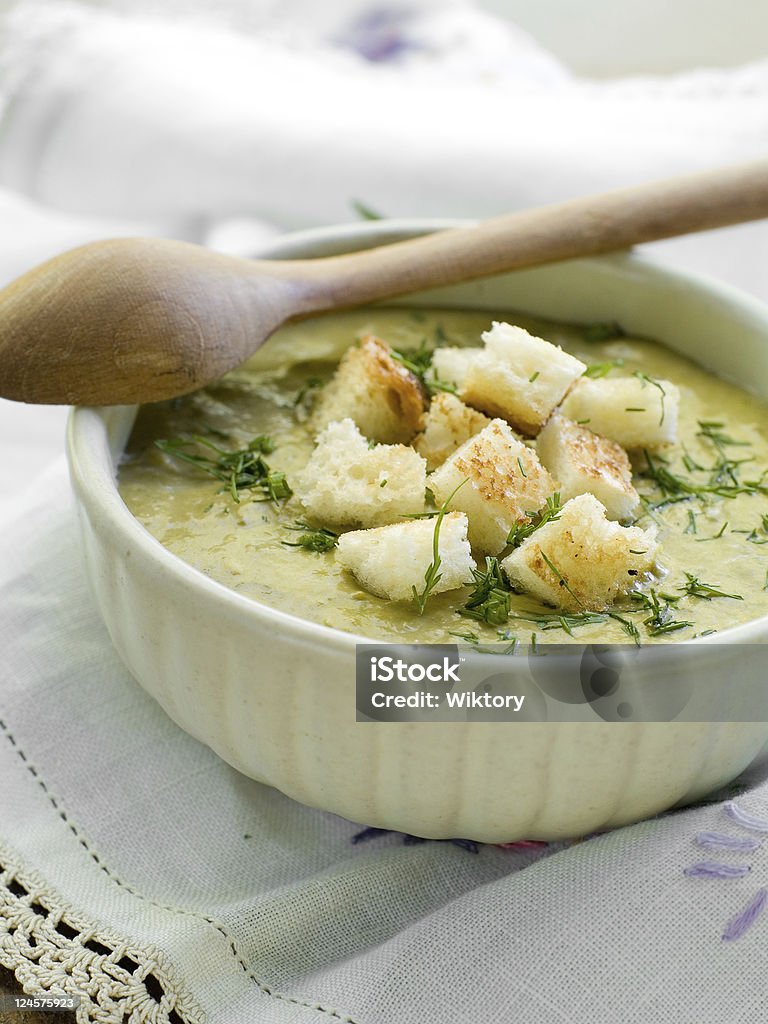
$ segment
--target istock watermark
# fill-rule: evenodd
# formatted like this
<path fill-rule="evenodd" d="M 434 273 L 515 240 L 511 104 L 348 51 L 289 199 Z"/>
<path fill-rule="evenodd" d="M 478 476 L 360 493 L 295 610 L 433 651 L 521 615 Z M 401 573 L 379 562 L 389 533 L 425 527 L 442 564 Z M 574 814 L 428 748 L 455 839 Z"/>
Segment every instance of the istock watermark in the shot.
<path fill-rule="evenodd" d="M 492 645 L 479 648 L 453 645 L 390 644 L 359 644 L 356 649 L 356 706 L 358 722 L 405 722 L 487 721 L 530 722 L 689 722 L 768 721 L 768 676 L 765 646 L 720 643 L 633 645 L 548 645 L 526 646 Z"/>

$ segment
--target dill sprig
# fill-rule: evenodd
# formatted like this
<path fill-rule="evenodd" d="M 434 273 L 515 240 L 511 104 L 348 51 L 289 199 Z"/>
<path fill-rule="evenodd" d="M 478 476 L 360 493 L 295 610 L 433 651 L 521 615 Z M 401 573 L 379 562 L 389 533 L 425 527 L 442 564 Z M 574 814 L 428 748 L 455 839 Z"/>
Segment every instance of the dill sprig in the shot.
<path fill-rule="evenodd" d="M 434 349 L 429 346 L 426 339 L 422 339 L 418 348 L 413 350 L 401 351 L 394 348 L 391 349 L 392 356 L 416 377 L 425 393 L 430 396 L 437 392 L 447 392 L 457 394 L 456 386 L 449 382 L 438 380 L 431 372 Z"/>
<path fill-rule="evenodd" d="M 665 416 L 665 404 L 666 392 L 662 384 L 648 375 L 641 371 L 635 371 L 634 376 L 641 381 L 643 385 L 648 384 L 656 388 L 660 393 L 660 414 L 659 425 L 663 424 Z"/>
<path fill-rule="evenodd" d="M 560 502 L 560 494 L 556 493 L 548 498 L 545 507 L 538 511 L 530 511 L 525 514 L 530 518 L 526 522 L 514 524 L 507 538 L 507 544 L 513 547 L 517 547 L 537 530 L 547 523 L 557 521 L 564 506 Z"/>
<path fill-rule="evenodd" d="M 582 606 L 583 603 L 574 592 L 570 586 L 567 579 L 559 569 L 554 564 L 544 551 L 541 550 L 542 557 L 547 565 L 557 578 L 559 582 L 559 586 L 565 589 L 571 595 L 578 605 Z"/>
<path fill-rule="evenodd" d="M 263 456 L 274 451 L 275 446 L 270 437 L 263 435 L 253 438 L 245 448 L 233 451 L 222 448 L 205 437 L 194 435 L 188 438 L 164 439 L 156 440 L 155 445 L 163 452 L 192 465 L 226 485 L 221 489 L 228 491 L 235 502 L 240 503 L 240 491 L 249 490 L 261 491 L 262 496 L 258 500 L 276 502 L 290 497 L 292 491 L 283 472 L 272 470 Z M 200 454 L 195 448 L 209 450 L 216 457 Z"/>
<path fill-rule="evenodd" d="M 510 591 L 505 581 L 497 557 L 486 556 L 486 570 L 472 569 L 475 588 L 463 608 L 458 611 L 460 615 L 482 621 L 492 625 L 502 625 L 507 621 L 510 609 Z"/>
<path fill-rule="evenodd" d="M 708 471 L 709 477 L 706 481 L 700 482 L 674 472 L 670 469 L 668 460 L 658 454 L 652 455 L 648 450 L 644 450 L 645 466 L 640 472 L 641 476 L 653 481 L 661 493 L 662 500 L 645 507 L 658 508 L 694 497 L 706 498 L 709 494 L 730 499 L 740 494 L 768 494 L 767 472 L 755 480 L 742 480 L 739 476 L 739 466 L 752 459 L 733 460 L 721 455 Z"/>
<path fill-rule="evenodd" d="M 638 647 L 642 645 L 639 631 L 635 623 L 620 614 L 616 612 L 608 612 L 609 617 L 613 619 L 619 623 L 624 631 L 633 641 Z"/>
<path fill-rule="evenodd" d="M 383 218 L 383 214 L 376 211 L 366 203 L 358 199 L 354 198 L 349 202 L 353 210 L 362 220 L 379 220 Z"/>
<path fill-rule="evenodd" d="M 580 330 L 582 338 L 588 342 L 593 342 L 597 343 L 624 336 L 626 331 L 615 321 L 608 322 L 594 322 L 581 326 Z"/>
<path fill-rule="evenodd" d="M 657 593 L 656 589 L 651 589 L 647 594 L 637 591 L 631 593 L 630 598 L 640 604 L 642 608 L 647 610 L 651 613 L 643 622 L 650 636 L 664 635 L 685 628 L 693 626 L 692 622 L 675 618 L 675 610 L 673 606 L 682 599 L 678 596 Z"/>
<path fill-rule="evenodd" d="M 282 540 L 283 545 L 290 547 L 299 547 L 319 553 L 324 553 L 331 550 L 336 546 L 338 539 L 338 534 L 324 528 L 316 528 L 301 520 L 296 520 L 294 525 L 286 528 L 300 534 L 296 541 Z"/>
<path fill-rule="evenodd" d="M 293 406 L 296 408 L 300 407 L 305 408 L 309 407 L 316 396 L 317 389 L 323 386 L 324 381 L 317 377 L 309 377 L 301 387 L 293 400 Z"/>
<path fill-rule="evenodd" d="M 623 367 L 625 360 L 620 358 L 610 361 L 589 364 L 584 372 L 583 376 L 594 379 L 602 378 L 608 375 L 612 369 Z"/>
<path fill-rule="evenodd" d="M 693 574 L 686 572 L 686 583 L 678 588 L 687 595 L 709 600 L 715 597 L 720 597 L 740 600 L 744 599 L 742 595 L 727 593 L 720 589 L 718 584 L 709 584 L 702 581 Z"/>
<path fill-rule="evenodd" d="M 432 561 L 427 568 L 424 576 L 425 586 L 420 594 L 414 585 L 412 588 L 413 598 L 418 608 L 419 614 L 423 614 L 429 597 L 443 575 L 440 573 L 441 559 L 439 552 L 439 540 L 441 525 L 448 508 L 450 502 L 461 487 L 468 482 L 466 478 L 457 485 L 439 508 L 435 521 L 433 533 L 432 552 L 433 556 Z"/>
<path fill-rule="evenodd" d="M 583 612 L 566 613 L 518 610 L 509 617 L 521 621 L 532 622 L 543 631 L 558 629 L 563 629 L 568 635 L 573 636 L 573 629 L 592 624 L 604 623 L 608 616 L 604 613 L 583 611 Z"/>

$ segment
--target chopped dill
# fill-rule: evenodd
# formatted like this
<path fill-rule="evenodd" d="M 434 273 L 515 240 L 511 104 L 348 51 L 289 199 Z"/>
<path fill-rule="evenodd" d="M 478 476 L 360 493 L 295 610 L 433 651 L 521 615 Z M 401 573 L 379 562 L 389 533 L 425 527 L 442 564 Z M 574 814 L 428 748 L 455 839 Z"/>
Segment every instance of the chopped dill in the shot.
<path fill-rule="evenodd" d="M 417 378 L 425 394 L 431 396 L 436 392 L 445 392 L 456 394 L 457 390 L 454 384 L 440 380 L 430 373 L 434 351 L 428 344 L 425 338 L 421 342 L 417 349 L 402 351 L 392 348 L 391 351 L 394 358 Z"/>
<path fill-rule="evenodd" d="M 634 376 L 644 384 L 649 384 L 659 390 L 660 394 L 660 414 L 659 425 L 663 424 L 665 416 L 665 401 L 666 393 L 661 383 L 641 371 L 635 371 Z"/>
<path fill-rule="evenodd" d="M 520 456 L 518 456 L 517 461 L 521 474 L 525 478 L 527 478 L 527 474 L 524 465 Z"/>
<path fill-rule="evenodd" d="M 608 322 L 595 322 L 584 325 L 580 328 L 583 339 L 588 342 L 601 342 L 624 336 L 625 332 L 621 326 L 615 321 Z"/>
<path fill-rule="evenodd" d="M 457 637 L 464 640 L 469 643 L 476 646 L 480 644 L 480 637 L 475 633 L 471 631 L 462 632 L 458 631 L 448 631 L 449 635 Z"/>
<path fill-rule="evenodd" d="M 433 535 L 433 541 L 432 548 L 433 558 L 426 570 L 424 576 L 425 586 L 420 594 L 414 585 L 412 588 L 413 598 L 418 608 L 420 616 L 424 613 L 428 599 L 441 577 L 440 569 L 441 559 L 439 552 L 439 538 L 441 525 L 448 508 L 450 502 L 461 487 L 468 481 L 465 477 L 457 486 L 443 503 L 437 513 Z"/>
<path fill-rule="evenodd" d="M 686 583 L 678 588 L 687 595 L 709 600 L 715 597 L 722 597 L 737 600 L 743 600 L 743 596 L 729 593 L 720 590 L 718 584 L 710 584 L 703 582 L 691 573 L 686 572 Z"/>
<path fill-rule="evenodd" d="M 239 503 L 241 491 L 250 490 L 260 491 L 263 497 L 256 499 L 276 502 L 290 497 L 292 492 L 284 473 L 271 469 L 263 456 L 272 452 L 275 446 L 270 437 L 263 435 L 253 438 L 245 448 L 233 451 L 227 450 L 198 434 L 188 438 L 162 439 L 155 441 L 155 446 L 165 453 L 194 466 L 223 483 L 223 490 L 228 491 L 235 502 Z M 202 448 L 211 451 L 216 457 L 201 454 L 194 450 Z"/>
<path fill-rule="evenodd" d="M 604 623 L 608 617 L 606 613 L 589 612 L 560 613 L 556 612 L 516 610 L 509 618 L 517 620 L 532 622 L 543 631 L 561 628 L 569 635 L 573 636 L 573 629 L 582 626 L 600 623 Z"/>
<path fill-rule="evenodd" d="M 526 522 L 514 524 L 507 538 L 507 544 L 514 548 L 518 546 L 542 526 L 549 522 L 557 521 L 560 517 L 563 507 L 560 502 L 560 494 L 556 493 L 547 498 L 546 505 L 539 511 L 525 513 L 531 518 Z"/>
<path fill-rule="evenodd" d="M 641 641 L 639 632 L 635 623 L 616 612 L 609 612 L 607 616 L 619 622 L 622 628 L 638 647 L 641 645 Z"/>
<path fill-rule="evenodd" d="M 697 532 L 696 513 L 691 509 L 687 509 L 688 523 L 683 533 L 690 534 L 696 534 Z"/>
<path fill-rule="evenodd" d="M 531 383 L 535 382 L 535 381 L 540 375 L 540 371 L 537 370 L 529 377 L 528 382 Z"/>
<path fill-rule="evenodd" d="M 293 406 L 297 408 L 310 406 L 315 397 L 317 389 L 323 386 L 323 381 L 319 378 L 310 376 L 298 391 L 293 401 Z"/>
<path fill-rule="evenodd" d="M 507 621 L 510 609 L 510 591 L 503 577 L 497 557 L 486 556 L 486 570 L 472 569 L 475 588 L 463 608 L 458 611 L 460 615 L 476 619 L 492 625 L 501 625 Z"/>
<path fill-rule="evenodd" d="M 710 537 L 697 537 L 697 542 L 701 542 L 719 539 L 722 538 L 728 526 L 728 521 L 722 523 L 722 525 L 717 533 Z"/>
<path fill-rule="evenodd" d="M 552 562 L 545 552 L 541 550 L 542 557 L 547 565 L 559 580 L 559 586 L 562 587 L 571 595 L 578 605 L 582 605 L 581 601 L 574 592 L 570 586 L 566 578 Z"/>
<path fill-rule="evenodd" d="M 675 611 L 673 607 L 680 599 L 679 597 L 657 593 L 655 589 L 651 589 L 648 594 L 636 591 L 631 593 L 630 597 L 644 609 L 649 611 L 650 615 L 643 621 L 649 635 L 654 636 L 663 635 L 693 626 L 691 621 L 675 619 Z"/>
<path fill-rule="evenodd" d="M 295 541 L 281 541 L 287 547 L 300 547 L 318 553 L 324 553 L 331 550 L 336 546 L 338 539 L 338 534 L 324 528 L 316 528 L 301 520 L 296 520 L 294 525 L 286 528 L 301 534 Z"/>
<path fill-rule="evenodd" d="M 584 372 L 583 376 L 594 379 L 602 378 L 608 375 L 612 369 L 621 367 L 625 364 L 623 359 L 617 359 L 615 360 L 589 364 Z"/>
<path fill-rule="evenodd" d="M 367 204 L 360 200 L 353 198 L 350 202 L 351 207 L 356 214 L 363 220 L 378 220 L 383 219 L 383 215 L 375 210 Z"/>

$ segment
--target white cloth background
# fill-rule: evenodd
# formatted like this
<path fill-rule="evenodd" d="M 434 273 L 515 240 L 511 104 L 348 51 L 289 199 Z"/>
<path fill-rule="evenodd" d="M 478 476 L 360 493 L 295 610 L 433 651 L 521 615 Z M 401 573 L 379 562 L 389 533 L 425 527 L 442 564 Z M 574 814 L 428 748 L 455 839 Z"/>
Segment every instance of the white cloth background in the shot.
<path fill-rule="evenodd" d="M 446 843 L 405 846 L 390 836 L 351 846 L 355 825 L 302 807 L 240 776 L 173 726 L 119 666 L 83 583 L 63 467 L 37 472 L 62 446 L 63 411 L 0 404 L 0 863 L 5 921 L 14 923 L 14 937 L 0 931 L 0 959 L 17 964 L 22 936 L 36 937 L 19 974 L 34 988 L 64 966 L 92 984 L 94 999 L 127 999 L 138 1020 L 166 1020 L 173 1000 L 182 1019 L 226 1022 L 352 1019 L 356 1024 L 515 1020 L 711 1024 L 762 1021 L 768 911 L 735 943 L 721 940 L 726 923 L 768 883 L 766 853 L 726 851 L 718 859 L 751 865 L 750 874 L 734 879 L 687 878 L 682 869 L 703 857 L 693 839 L 703 829 L 750 835 L 724 817 L 721 801 L 548 853 L 483 849 L 475 855 Z M 230 3 L 225 24 L 218 4 L 135 5 L 22 2 L 11 5 L 0 41 L 0 276 L 6 280 L 62 248 L 108 234 L 163 233 L 245 253 L 275 230 L 350 219 L 355 198 L 388 215 L 478 216 L 764 154 L 768 140 L 768 62 L 661 77 L 595 81 L 579 78 L 510 23 L 463 3 L 405 3 L 374 18 L 363 3 Z M 762 223 L 648 247 L 680 265 L 713 273 L 767 299 L 768 230 Z M 742 782 L 744 807 L 766 815 L 768 794 L 758 774 Z M 151 970 L 173 996 L 158 1003 L 139 982 Z M 43 920 L 12 882 L 15 877 L 54 912 Z M 140 968 L 128 974 L 106 947 L 128 951 Z M 76 925 L 74 939 L 52 927 L 60 915 Z M 98 985 L 111 971 L 115 986 L 106 994 Z M 116 1019 L 118 1001 L 97 1019 Z M 102 953 L 86 946 L 96 934 Z"/>

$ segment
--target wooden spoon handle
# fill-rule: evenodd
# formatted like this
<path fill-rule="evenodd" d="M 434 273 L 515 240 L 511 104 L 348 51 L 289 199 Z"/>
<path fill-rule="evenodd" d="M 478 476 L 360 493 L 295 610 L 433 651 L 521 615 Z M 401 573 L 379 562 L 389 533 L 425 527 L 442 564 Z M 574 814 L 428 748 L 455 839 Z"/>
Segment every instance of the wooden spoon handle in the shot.
<path fill-rule="evenodd" d="M 493 218 L 475 227 L 451 229 L 360 253 L 301 262 L 301 276 L 319 286 L 308 290 L 312 311 L 354 305 L 506 271 L 619 250 L 641 243 L 768 217 L 768 160 L 674 178 Z"/>

